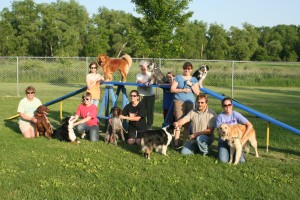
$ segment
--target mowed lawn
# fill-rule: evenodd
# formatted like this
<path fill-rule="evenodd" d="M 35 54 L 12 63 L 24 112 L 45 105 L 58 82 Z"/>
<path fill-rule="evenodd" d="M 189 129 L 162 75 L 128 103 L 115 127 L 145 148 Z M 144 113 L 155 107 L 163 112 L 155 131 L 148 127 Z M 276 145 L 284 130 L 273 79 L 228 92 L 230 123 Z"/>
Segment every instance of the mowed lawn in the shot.
<path fill-rule="evenodd" d="M 300 180 L 300 136 L 275 125 L 270 124 L 270 144 L 268 154 L 266 150 L 266 137 L 267 123 L 263 120 L 249 114 L 242 112 L 255 126 L 259 147 L 259 158 L 255 158 L 253 148 L 247 158 L 247 162 L 237 166 L 219 163 L 217 159 L 217 140 L 213 144 L 212 156 L 204 157 L 200 155 L 183 156 L 177 151 L 169 147 L 168 152 L 168 157 L 153 153 L 150 161 L 143 158 L 139 146 L 130 146 L 120 142 L 118 146 L 104 144 L 103 133 L 99 133 L 101 141 L 94 143 L 84 140 L 78 145 L 58 141 L 53 139 L 49 140 L 43 137 L 28 140 L 23 138 L 19 131 L 16 119 L 10 120 L 4 120 L 16 114 L 18 102 L 21 98 L 7 96 L 0 97 L 1 119 L 0 126 L 1 130 L 0 135 L 1 156 L 0 167 L 0 199 L 7 199 L 158 199 L 298 199 Z M 258 92 L 249 88 L 241 98 L 247 100 L 247 96 L 252 99 L 262 99 L 263 104 L 258 111 L 271 114 L 274 118 L 284 120 L 279 106 L 286 101 L 286 95 L 269 103 L 265 103 L 264 91 L 268 90 L 275 94 L 278 88 L 263 88 Z M 63 117 L 74 114 L 77 106 L 80 102 L 80 94 L 64 101 L 63 106 Z M 59 126 L 60 115 L 59 104 L 50 105 L 51 112 L 48 117 L 55 128 Z M 161 99 L 158 99 L 155 105 L 155 128 L 161 127 L 162 119 Z M 210 97 L 210 105 L 218 114 L 221 110 L 220 102 Z M 284 106 L 284 114 L 299 112 L 299 105 L 295 106 Z M 299 127 L 299 115 L 293 119 L 286 118 L 285 123 Z M 44 98 L 37 95 L 44 103 L 58 96 L 53 93 Z M 294 102 L 298 94 L 289 95 L 289 102 Z M 103 132 L 103 120 L 101 127 Z"/>

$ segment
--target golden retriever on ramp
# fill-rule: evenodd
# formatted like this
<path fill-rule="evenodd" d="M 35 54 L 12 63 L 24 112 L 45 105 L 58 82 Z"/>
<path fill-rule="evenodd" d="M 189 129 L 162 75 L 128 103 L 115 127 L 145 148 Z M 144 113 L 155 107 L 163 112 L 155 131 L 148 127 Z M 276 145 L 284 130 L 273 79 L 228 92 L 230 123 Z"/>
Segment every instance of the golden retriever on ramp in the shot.
<path fill-rule="evenodd" d="M 245 151 L 249 154 L 249 149 L 248 142 L 250 142 L 251 146 L 255 149 L 255 153 L 256 157 L 260 157 L 258 155 L 257 146 L 257 142 L 255 130 L 252 128 L 249 133 L 248 138 L 246 142 L 242 148 L 241 140 L 242 139 L 244 135 L 246 130 L 246 126 L 244 125 L 239 124 L 235 125 L 221 124 L 218 128 L 218 132 L 222 140 L 227 141 L 227 142 L 230 147 L 230 158 L 229 163 L 232 163 L 234 153 L 236 152 L 234 165 L 238 164 L 239 161 L 242 154 L 242 149 L 244 147 Z"/>
<path fill-rule="evenodd" d="M 109 57 L 105 54 L 98 54 L 98 63 L 102 68 L 105 77 L 105 81 L 112 81 L 113 77 L 112 74 L 118 71 L 121 73 L 122 78 L 122 82 L 126 82 L 126 79 L 130 68 L 132 64 L 132 58 L 128 55 L 126 54 L 124 55 L 120 58 L 111 58 Z"/>

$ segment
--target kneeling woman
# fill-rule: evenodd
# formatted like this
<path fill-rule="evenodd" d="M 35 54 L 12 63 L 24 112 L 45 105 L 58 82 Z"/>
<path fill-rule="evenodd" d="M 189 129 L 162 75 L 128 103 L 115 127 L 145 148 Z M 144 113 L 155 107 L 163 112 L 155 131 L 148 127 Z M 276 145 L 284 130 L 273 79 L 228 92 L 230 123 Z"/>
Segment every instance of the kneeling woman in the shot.
<path fill-rule="evenodd" d="M 147 126 L 145 116 L 146 118 L 146 110 L 144 104 L 139 101 L 139 93 L 137 90 L 133 90 L 130 92 L 131 102 L 125 106 L 120 117 L 122 119 L 128 120 L 128 138 L 127 143 L 130 144 L 140 144 L 140 137 L 141 139 L 140 133 L 146 130 L 147 130 Z"/>
<path fill-rule="evenodd" d="M 97 115 L 97 107 L 91 102 L 92 98 L 92 95 L 88 92 L 86 92 L 82 97 L 82 102 L 78 107 L 75 116 L 75 121 L 74 126 L 77 126 L 77 129 L 79 133 L 87 133 L 89 137 L 90 141 L 98 141 L 99 139 L 99 127 Z M 82 119 L 78 121 L 77 121 L 80 116 Z"/>

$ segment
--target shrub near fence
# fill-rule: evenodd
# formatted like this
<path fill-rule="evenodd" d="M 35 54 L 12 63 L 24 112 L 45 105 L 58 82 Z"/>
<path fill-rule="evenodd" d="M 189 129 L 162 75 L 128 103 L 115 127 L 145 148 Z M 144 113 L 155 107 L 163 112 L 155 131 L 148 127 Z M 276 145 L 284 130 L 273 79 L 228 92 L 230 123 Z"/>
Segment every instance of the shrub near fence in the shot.
<path fill-rule="evenodd" d="M 169 71 L 173 71 L 177 74 L 182 74 L 182 66 L 184 62 L 188 61 L 192 63 L 194 67 L 194 71 L 201 65 L 206 64 L 210 66 L 209 74 L 204 82 L 204 86 L 222 94 L 232 97 L 238 101 L 250 107 L 273 117 L 270 111 L 278 113 L 282 112 L 282 105 L 292 107 L 295 112 L 291 113 L 285 113 L 280 120 L 284 122 L 291 118 L 293 126 L 300 128 L 298 110 L 300 110 L 300 63 L 256 62 L 228 61 L 192 60 L 172 59 L 156 59 L 151 58 L 145 60 L 154 60 L 165 74 Z M 25 87 L 29 85 L 34 85 L 38 91 L 38 96 L 53 99 L 66 94 L 72 92 L 85 86 L 85 76 L 88 71 L 89 62 L 96 61 L 95 57 L 84 58 L 36 57 L 0 57 L 0 70 L 1 93 L 3 96 L 22 97 Z M 135 82 L 135 75 L 140 72 L 138 65 L 142 58 L 134 58 L 133 63 L 127 78 L 128 82 Z M 221 111 L 218 100 L 211 99 L 210 104 L 215 107 L 216 111 Z M 161 101 L 162 95 L 162 91 L 157 88 L 157 100 Z M 114 81 L 122 80 L 120 74 L 116 73 L 114 76 Z M 286 102 L 278 102 L 277 99 L 282 99 L 282 96 L 286 96 Z M 128 87 L 128 91 L 136 87 Z M 272 109 L 268 108 L 272 105 Z M 101 70 L 98 71 L 103 74 Z M 102 84 L 102 91 L 104 87 Z"/>

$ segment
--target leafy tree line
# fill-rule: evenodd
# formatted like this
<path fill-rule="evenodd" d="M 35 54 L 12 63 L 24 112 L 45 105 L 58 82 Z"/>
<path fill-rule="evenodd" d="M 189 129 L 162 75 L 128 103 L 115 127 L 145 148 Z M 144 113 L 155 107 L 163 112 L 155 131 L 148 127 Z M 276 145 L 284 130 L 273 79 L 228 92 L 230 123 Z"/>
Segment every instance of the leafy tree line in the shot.
<path fill-rule="evenodd" d="M 193 13 L 187 11 L 190 0 L 154 0 L 150 1 L 138 0 L 132 0 L 136 7 L 137 17 L 123 11 L 111 10 L 101 6 L 96 13 L 90 17 L 85 7 L 73 0 L 68 1 L 58 0 L 50 4 L 46 3 L 37 4 L 32 0 L 12 1 L 11 9 L 5 8 L 0 12 L 0 56 L 68 56 L 93 57 L 100 53 L 106 53 L 112 57 L 117 57 L 121 53 L 127 53 L 134 57 L 173 58 L 198 59 L 221 60 L 245 60 L 268 61 L 300 61 L 300 27 L 295 25 L 278 25 L 274 27 L 256 27 L 245 22 L 241 28 L 232 26 L 229 30 L 224 29 L 223 25 L 206 23 L 198 20 L 190 21 Z"/>

